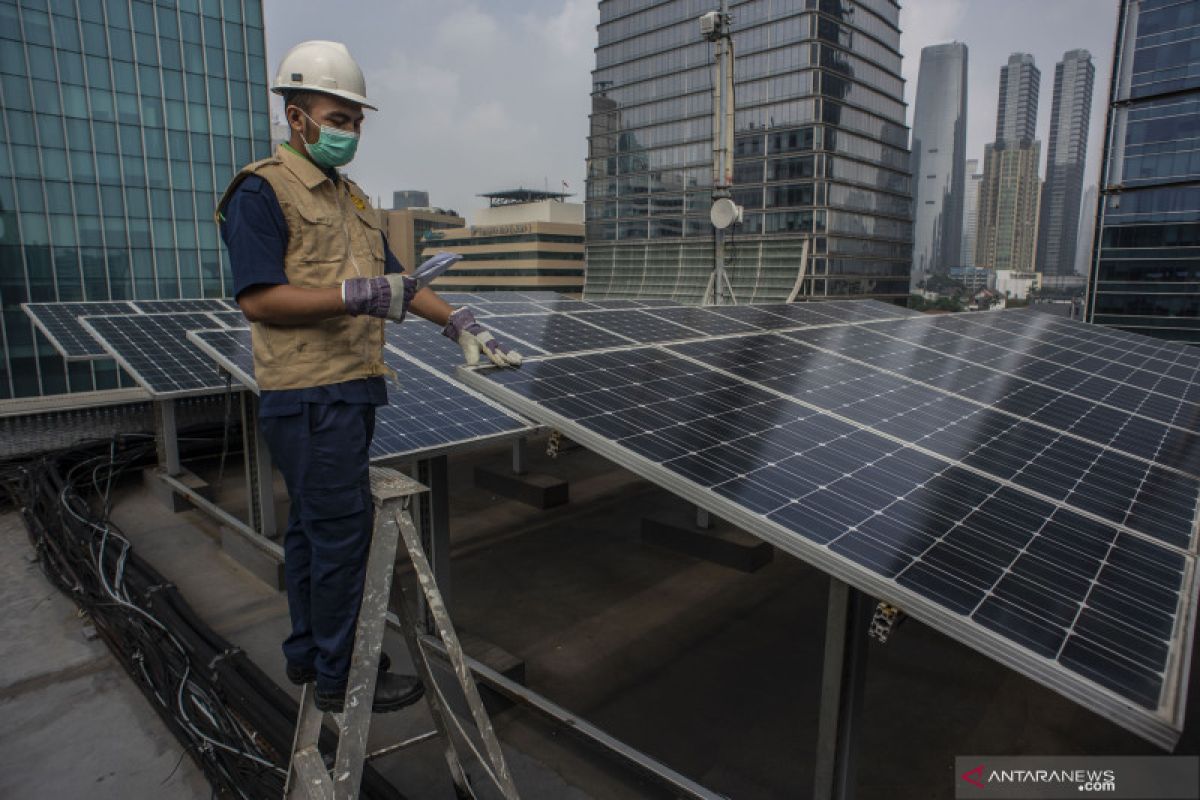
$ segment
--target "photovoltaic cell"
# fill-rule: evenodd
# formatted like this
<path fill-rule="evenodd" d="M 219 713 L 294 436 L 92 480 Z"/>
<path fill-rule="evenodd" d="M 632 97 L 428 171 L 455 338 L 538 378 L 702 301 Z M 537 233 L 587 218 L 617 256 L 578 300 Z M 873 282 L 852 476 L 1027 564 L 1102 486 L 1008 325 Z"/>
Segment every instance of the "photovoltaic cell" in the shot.
<path fill-rule="evenodd" d="M 80 326 L 78 318 L 87 315 L 117 315 L 137 313 L 132 304 L 122 301 L 97 301 L 93 302 L 32 303 L 22 305 L 25 312 L 61 355 L 67 360 L 88 360 L 108 357 L 107 353 L 91 334 Z"/>
<path fill-rule="evenodd" d="M 137 314 L 122 316 L 83 317 L 81 323 L 137 382 L 152 395 L 159 398 L 210 393 L 224 389 L 224 382 L 210 359 L 205 356 L 186 338 L 187 331 L 217 328 L 218 324 L 205 313 L 182 313 L 178 314 Z"/>
<path fill-rule="evenodd" d="M 399 379 L 387 382 L 389 404 L 376 408 L 376 425 L 371 451 L 372 460 L 386 460 L 429 453 L 467 445 L 500 436 L 512 436 L 531 430 L 529 423 L 516 417 L 497 405 L 480 397 L 449 379 L 443 378 L 394 353 L 385 350 L 385 360 L 397 373 Z M 249 330 L 206 330 L 192 333 L 189 338 L 209 358 L 227 370 L 243 385 L 256 392 L 251 335 Z"/>
<path fill-rule="evenodd" d="M 519 370 L 464 371 L 464 380 L 522 413 L 551 426 L 807 561 L 906 611 L 1162 745 L 1172 744 L 1182 727 L 1181 685 L 1194 622 L 1196 516 L 1200 482 L 1188 473 L 1190 439 L 1175 439 L 1176 448 L 1152 441 L 1169 426 L 1107 415 L 1121 411 L 1014 374 L 1022 364 L 1046 359 L 1013 351 L 987 368 L 898 339 L 893 329 L 912 333 L 941 319 L 887 322 L 891 309 L 825 308 L 803 310 L 728 307 L 703 310 L 728 320 L 775 329 L 813 324 L 833 326 L 741 336 L 532 359 Z M 1116 337 L 1095 350 L 1104 363 L 1139 369 L 1114 358 L 1133 344 L 1157 364 L 1187 365 L 1186 353 Z M 1034 314 L 981 314 L 1000 345 L 1047 328 Z M 1078 354 L 1091 328 L 1046 317 Z M 1195 377 L 1177 369 L 1175 380 Z"/>

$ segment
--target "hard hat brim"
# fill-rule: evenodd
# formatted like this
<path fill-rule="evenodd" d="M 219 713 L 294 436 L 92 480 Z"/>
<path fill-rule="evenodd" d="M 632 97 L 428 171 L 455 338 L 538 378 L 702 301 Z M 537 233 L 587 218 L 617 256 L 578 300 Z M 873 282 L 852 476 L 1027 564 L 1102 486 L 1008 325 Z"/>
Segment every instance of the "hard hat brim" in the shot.
<path fill-rule="evenodd" d="M 352 92 L 309 85 L 301 83 L 277 83 L 271 87 L 271 92 L 282 95 L 288 92 L 302 91 L 326 94 L 348 100 L 370 110 L 377 111 L 377 107 L 373 105 L 363 96 Z"/>

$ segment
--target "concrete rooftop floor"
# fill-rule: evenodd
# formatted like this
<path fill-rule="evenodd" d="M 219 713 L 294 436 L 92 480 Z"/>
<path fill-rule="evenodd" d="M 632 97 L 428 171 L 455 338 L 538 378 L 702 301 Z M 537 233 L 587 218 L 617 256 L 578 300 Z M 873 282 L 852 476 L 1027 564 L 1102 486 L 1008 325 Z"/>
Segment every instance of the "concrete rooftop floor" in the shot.
<path fill-rule="evenodd" d="M 530 448 L 532 468 L 570 480 L 572 502 L 555 510 L 538 511 L 473 488 L 473 467 L 482 460 L 506 457 L 506 446 L 450 458 L 452 553 L 450 610 L 458 628 L 525 659 L 528 686 L 700 783 L 733 798 L 793 798 L 810 794 L 828 581 L 821 573 L 779 552 L 768 565 L 750 575 L 639 541 L 642 516 L 689 514 L 684 503 L 584 449 L 573 449 L 550 461 L 535 441 Z M 0 522 L 0 748 L 0 798 L 86 797 L 208 797 L 208 784 L 179 746 L 100 641 L 86 641 L 73 605 L 48 584 L 27 557 L 30 551 L 19 516 L 9 512 Z M 859 800 L 953 797 L 955 754 L 1154 754 L 1156 747 L 911 619 L 884 646 L 871 642 L 857 774 Z M 217 544 L 217 526 L 197 511 L 171 514 L 135 481 L 122 486 L 114 515 L 141 555 L 176 583 L 199 615 L 286 687 L 279 644 L 287 630 L 286 600 L 225 555 Z M 493 718 L 524 798 L 632 798 L 669 796 L 530 713 L 514 707 Z M 453 798 L 438 743 L 429 742 L 375 763 L 402 792 L 413 798 Z M 403 712 L 375 717 L 373 744 L 429 729 L 423 704 Z M 231 511 L 243 506 L 239 455 L 227 467 L 220 497 Z M 1187 727 L 1176 753 L 1200 753 L 1193 691 Z M 408 661 L 398 635 L 384 647 L 402 669 Z M 211 479 L 215 464 L 193 465 Z M 287 499 L 280 488 L 278 509 L 282 519 Z"/>

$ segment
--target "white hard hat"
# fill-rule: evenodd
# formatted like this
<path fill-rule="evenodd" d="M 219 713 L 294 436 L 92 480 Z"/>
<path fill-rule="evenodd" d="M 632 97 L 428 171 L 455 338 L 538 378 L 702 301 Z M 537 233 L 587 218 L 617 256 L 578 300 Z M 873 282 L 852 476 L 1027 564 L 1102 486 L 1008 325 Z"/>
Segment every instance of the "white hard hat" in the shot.
<path fill-rule="evenodd" d="M 345 45 L 339 42 L 313 40 L 297 44 L 287 53 L 280 63 L 272 91 L 279 94 L 294 91 L 313 91 L 332 95 L 346 99 L 373 110 L 378 110 L 367 101 L 365 81 L 362 71 L 349 52 Z"/>

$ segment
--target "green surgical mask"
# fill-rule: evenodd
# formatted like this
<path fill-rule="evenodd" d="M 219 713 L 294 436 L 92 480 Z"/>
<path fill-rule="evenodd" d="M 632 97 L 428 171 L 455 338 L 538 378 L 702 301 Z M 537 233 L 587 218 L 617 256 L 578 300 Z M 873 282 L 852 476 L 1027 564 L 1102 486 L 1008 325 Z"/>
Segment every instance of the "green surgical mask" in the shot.
<path fill-rule="evenodd" d="M 355 156 L 359 138 L 357 133 L 345 131 L 332 126 L 318 126 L 320 131 L 317 141 L 313 143 L 305 142 L 305 147 L 311 160 L 321 168 L 334 168 L 343 166 L 351 161 Z M 315 125 L 318 124 L 306 113 L 300 109 L 306 118 Z"/>

